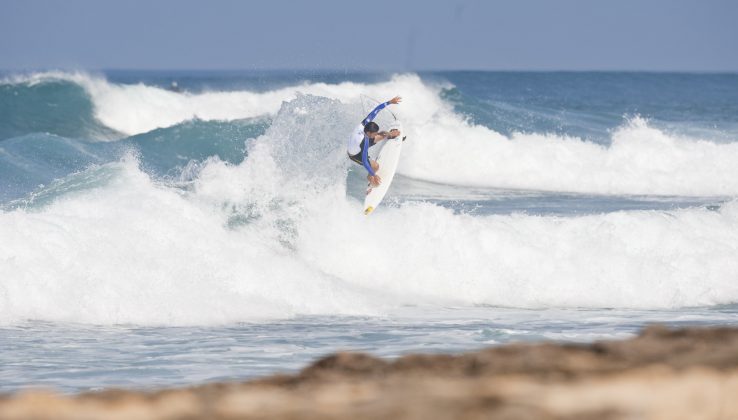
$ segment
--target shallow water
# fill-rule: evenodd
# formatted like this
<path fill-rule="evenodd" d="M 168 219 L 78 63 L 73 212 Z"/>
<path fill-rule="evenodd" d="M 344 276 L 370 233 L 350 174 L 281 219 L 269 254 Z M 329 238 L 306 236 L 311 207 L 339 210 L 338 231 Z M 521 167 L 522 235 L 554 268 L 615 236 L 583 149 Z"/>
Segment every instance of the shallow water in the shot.
<path fill-rule="evenodd" d="M 403 308 L 396 314 L 380 317 L 299 317 L 289 320 L 260 323 L 245 323 L 227 326 L 185 327 L 99 326 L 30 322 L 0 329 L 1 357 L 0 392 L 42 387 L 69 393 L 117 388 L 149 389 L 166 386 L 179 386 L 218 381 L 242 380 L 279 373 L 293 373 L 319 358 L 335 351 L 346 350 L 368 352 L 376 356 L 391 358 L 410 353 L 457 353 L 504 343 L 547 340 L 573 342 L 587 342 L 604 339 L 620 339 L 633 336 L 646 324 L 655 323 L 672 326 L 717 325 L 737 325 L 736 306 L 717 308 L 696 308 L 670 311 L 584 310 L 524 310 L 500 308 Z"/>

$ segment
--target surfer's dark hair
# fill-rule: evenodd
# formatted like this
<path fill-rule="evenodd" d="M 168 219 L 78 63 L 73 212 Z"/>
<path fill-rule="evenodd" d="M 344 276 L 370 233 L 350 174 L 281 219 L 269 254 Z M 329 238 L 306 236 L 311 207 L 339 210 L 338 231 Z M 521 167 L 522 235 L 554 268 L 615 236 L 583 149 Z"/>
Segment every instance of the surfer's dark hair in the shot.
<path fill-rule="evenodd" d="M 373 122 L 368 122 L 364 127 L 364 132 L 368 133 L 371 132 L 377 132 L 379 131 L 379 127 L 377 123 Z"/>

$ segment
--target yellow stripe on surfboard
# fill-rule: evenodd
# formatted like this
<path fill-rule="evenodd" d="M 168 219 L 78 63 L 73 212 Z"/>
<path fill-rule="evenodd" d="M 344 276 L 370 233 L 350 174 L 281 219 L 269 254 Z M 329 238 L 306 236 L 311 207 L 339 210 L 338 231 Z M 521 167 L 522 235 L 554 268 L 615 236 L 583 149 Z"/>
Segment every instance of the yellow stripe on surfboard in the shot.
<path fill-rule="evenodd" d="M 374 209 L 374 207 L 370 206 L 369 206 L 365 209 L 364 213 L 365 215 L 369 215 Z"/>

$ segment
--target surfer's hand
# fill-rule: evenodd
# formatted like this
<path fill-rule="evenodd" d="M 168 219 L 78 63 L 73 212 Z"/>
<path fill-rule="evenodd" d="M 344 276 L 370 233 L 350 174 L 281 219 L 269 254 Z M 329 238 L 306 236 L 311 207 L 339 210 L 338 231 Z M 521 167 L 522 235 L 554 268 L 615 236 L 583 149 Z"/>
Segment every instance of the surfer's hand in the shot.
<path fill-rule="evenodd" d="M 393 139 L 400 135 L 400 131 L 397 129 L 391 129 L 389 133 L 389 138 Z"/>
<path fill-rule="evenodd" d="M 381 178 L 377 175 L 371 176 L 371 175 L 367 178 L 369 178 L 369 181 L 372 186 L 377 186 L 381 184 Z"/>
<path fill-rule="evenodd" d="M 397 96 L 393 98 L 389 101 L 392 104 L 399 104 L 401 102 L 402 98 L 399 96 Z"/>

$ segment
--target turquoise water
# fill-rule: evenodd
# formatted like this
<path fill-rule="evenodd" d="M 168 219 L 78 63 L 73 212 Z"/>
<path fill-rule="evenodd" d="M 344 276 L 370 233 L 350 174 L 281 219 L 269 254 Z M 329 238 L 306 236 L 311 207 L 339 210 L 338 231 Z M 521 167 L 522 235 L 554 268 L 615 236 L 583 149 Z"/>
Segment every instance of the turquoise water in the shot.
<path fill-rule="evenodd" d="M 581 342 L 631 336 L 645 324 L 694 325 L 736 324 L 738 315 L 738 74 L 462 72 L 407 74 L 276 72 L 118 72 L 98 73 L 55 72 L 0 75 L 0 273 L 0 391 L 11 392 L 40 385 L 70 392 L 118 387 L 146 388 L 245 378 L 298 369 L 316 357 L 349 348 L 392 358 L 410 352 L 458 352 L 517 340 L 568 340 Z M 408 137 L 395 181 L 384 204 L 369 219 L 360 214 L 366 175 L 344 157 L 347 135 L 373 105 L 373 98 L 385 99 L 402 94 L 404 103 L 393 107 Z M 377 121 L 386 126 L 389 116 L 385 111 Z"/>

